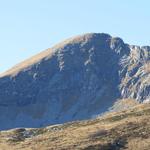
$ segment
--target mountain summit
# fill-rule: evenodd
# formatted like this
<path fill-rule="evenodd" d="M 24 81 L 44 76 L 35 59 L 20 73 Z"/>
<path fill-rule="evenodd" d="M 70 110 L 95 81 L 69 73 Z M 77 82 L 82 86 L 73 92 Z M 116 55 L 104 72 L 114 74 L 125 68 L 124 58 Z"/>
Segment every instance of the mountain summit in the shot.
<path fill-rule="evenodd" d="M 21 63 L 4 73 L 0 75 L 0 129 L 6 129 L 18 127 L 37 127 L 66 122 L 75 120 L 79 120 L 91 118 L 106 111 L 119 99 L 133 99 L 140 102 L 150 102 L 150 46 L 135 46 L 124 43 L 122 39 L 117 37 L 111 37 L 110 35 L 102 33 L 90 33 L 69 39 Z"/>

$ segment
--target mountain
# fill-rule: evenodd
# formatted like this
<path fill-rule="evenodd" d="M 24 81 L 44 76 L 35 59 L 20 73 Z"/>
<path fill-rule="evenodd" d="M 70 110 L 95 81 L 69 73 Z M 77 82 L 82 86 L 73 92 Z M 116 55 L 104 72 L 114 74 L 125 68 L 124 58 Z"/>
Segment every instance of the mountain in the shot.
<path fill-rule="evenodd" d="M 0 138 L 0 149 L 5 150 L 10 150 L 8 149 L 15 150 L 40 150 L 80 150 L 149 150 L 150 146 L 150 120 L 149 122 L 150 114 L 150 104 L 141 104 L 127 110 L 115 113 L 108 113 L 102 117 L 97 118 L 88 120 L 71 122 L 59 125 L 49 126 L 44 128 L 40 128 L 32 129 L 21 128 L 5 131 L 1 131 Z"/>
<path fill-rule="evenodd" d="M 90 33 L 69 39 L 21 63 L 11 69 L 0 75 L 0 129 L 8 129 L 18 127 L 39 127 L 51 124 L 56 124 L 76 120 L 92 118 L 108 110 L 117 100 L 128 99 L 132 99 L 137 101 L 146 103 L 150 101 L 150 46 L 133 46 L 125 43 L 121 38 L 115 37 L 111 37 L 110 35 L 102 33 Z"/>

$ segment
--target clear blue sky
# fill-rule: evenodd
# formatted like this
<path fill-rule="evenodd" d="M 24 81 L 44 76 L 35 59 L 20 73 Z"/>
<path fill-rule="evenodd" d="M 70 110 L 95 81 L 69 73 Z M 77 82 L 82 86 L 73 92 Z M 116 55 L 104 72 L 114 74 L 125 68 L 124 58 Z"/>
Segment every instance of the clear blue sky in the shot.
<path fill-rule="evenodd" d="M 103 32 L 111 34 L 113 36 L 117 36 L 122 37 L 124 41 L 131 44 L 142 45 L 150 45 L 150 0 L 0 0 L 0 72 L 2 72 L 13 66 L 15 64 L 65 39 L 72 36 L 88 32 Z"/>

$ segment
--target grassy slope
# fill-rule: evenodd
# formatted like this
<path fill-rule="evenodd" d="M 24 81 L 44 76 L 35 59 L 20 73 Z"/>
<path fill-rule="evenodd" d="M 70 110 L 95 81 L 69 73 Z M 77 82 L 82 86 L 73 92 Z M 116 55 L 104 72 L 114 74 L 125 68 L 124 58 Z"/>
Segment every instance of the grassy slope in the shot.
<path fill-rule="evenodd" d="M 136 150 L 150 150 L 150 104 L 141 104 L 127 111 L 123 111 L 118 113 L 110 113 L 104 116 L 97 119 L 77 122 L 68 123 L 62 125 L 50 126 L 46 128 L 36 129 L 18 129 L 0 132 L 0 150 L 48 150 L 74 150 L 78 149 L 91 150 L 97 149 L 98 150 L 119 150 L 123 149 Z"/>

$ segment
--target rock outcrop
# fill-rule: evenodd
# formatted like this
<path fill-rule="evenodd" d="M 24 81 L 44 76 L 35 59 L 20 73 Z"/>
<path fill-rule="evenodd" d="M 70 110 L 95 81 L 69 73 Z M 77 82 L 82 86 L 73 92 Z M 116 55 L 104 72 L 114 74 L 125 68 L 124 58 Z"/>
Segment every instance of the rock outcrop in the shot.
<path fill-rule="evenodd" d="M 131 46 L 123 42 L 123 40 L 119 38 L 114 38 L 107 34 L 91 33 L 69 39 L 21 63 L 4 73 L 0 75 L 0 129 L 7 129 L 17 127 L 37 127 L 66 122 L 74 120 L 79 120 L 91 118 L 106 111 L 119 99 L 123 99 L 127 98 L 134 99 L 140 102 L 150 102 L 150 47 L 148 46 L 143 47 L 135 46 Z"/>

